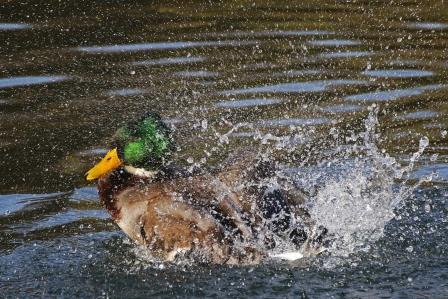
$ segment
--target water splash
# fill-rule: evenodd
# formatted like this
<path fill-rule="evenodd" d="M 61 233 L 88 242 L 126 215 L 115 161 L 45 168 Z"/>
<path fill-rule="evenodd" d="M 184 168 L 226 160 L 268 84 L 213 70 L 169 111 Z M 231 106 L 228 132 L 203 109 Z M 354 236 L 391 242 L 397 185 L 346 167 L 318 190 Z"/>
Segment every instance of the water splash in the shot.
<path fill-rule="evenodd" d="M 409 178 L 415 164 L 429 143 L 428 137 L 423 137 L 420 141 L 420 145 L 418 150 L 411 158 L 408 165 L 402 166 L 392 157 L 383 151 L 379 150 L 376 143 L 379 137 L 375 132 L 378 121 L 375 111 L 372 111 L 365 122 L 366 131 L 357 137 L 363 139 L 363 146 L 348 148 L 347 156 L 339 160 L 327 161 L 327 165 L 333 165 L 330 169 L 343 169 L 338 175 L 332 177 L 323 184 L 309 201 L 311 215 L 318 225 L 322 225 L 328 229 L 329 250 L 332 255 L 345 256 L 360 250 L 368 250 L 373 242 L 382 237 L 387 223 L 395 217 L 396 208 L 403 204 L 411 195 L 414 189 L 424 182 L 431 180 L 431 176 L 421 178 L 418 182 L 411 184 Z"/>
<path fill-rule="evenodd" d="M 432 180 L 430 175 L 417 181 L 411 176 L 415 165 L 430 142 L 426 137 L 421 139 L 418 151 L 413 154 L 407 165 L 401 165 L 397 160 L 378 148 L 377 143 L 380 137 L 376 132 L 378 121 L 376 108 L 370 108 L 370 115 L 365 121 L 365 131 L 359 134 L 350 136 L 344 144 L 335 146 L 329 158 L 320 162 L 308 172 L 303 172 L 304 162 L 299 167 L 293 168 L 289 165 L 281 165 L 274 175 L 257 182 L 258 186 L 262 185 L 268 190 L 280 189 L 300 193 L 304 189 L 310 196 L 303 202 L 310 215 L 309 219 L 294 213 L 290 222 L 291 229 L 280 235 L 273 230 L 275 219 L 263 219 L 261 225 L 257 225 L 257 237 L 235 241 L 232 250 L 243 250 L 247 248 L 255 248 L 265 256 L 275 259 L 299 259 L 309 256 L 314 256 L 325 250 L 332 256 L 345 257 L 359 251 L 368 251 L 373 242 L 381 238 L 388 222 L 397 216 L 396 211 L 411 195 L 421 183 Z M 264 133 L 251 123 L 240 123 L 236 124 L 226 121 L 226 125 L 231 128 L 224 134 L 205 120 L 200 120 L 196 126 L 200 130 L 213 130 L 217 147 L 227 147 L 231 136 L 242 129 L 250 129 L 254 131 L 252 138 L 258 145 L 256 149 L 260 160 L 271 161 L 278 150 L 292 152 L 300 146 L 310 137 L 309 133 L 295 131 L 283 136 L 277 136 L 271 133 Z M 299 248 L 289 237 L 291 230 L 304 225 L 306 233 L 312 237 Z M 139 262 L 146 261 L 154 267 L 164 266 L 163 261 L 157 260 L 146 250 L 135 249 Z M 229 187 L 222 192 L 237 192 L 252 187 L 252 182 L 238 182 L 233 185 L 227 185 L 216 178 L 210 184 L 221 184 Z M 179 265 L 191 265 L 200 260 L 194 255 L 181 253 L 172 261 Z M 319 244 L 313 244 L 317 229 L 323 227 L 329 231 L 324 238 L 325 249 Z M 204 167 L 211 153 L 206 153 L 205 158 L 195 161 L 190 159 L 191 170 Z M 334 127 L 329 133 L 337 138 L 337 131 Z M 298 161 L 292 161 L 293 166 L 297 166 Z M 257 214 L 259 218 L 263 218 L 263 214 Z M 265 240 L 273 240 L 269 245 Z"/>

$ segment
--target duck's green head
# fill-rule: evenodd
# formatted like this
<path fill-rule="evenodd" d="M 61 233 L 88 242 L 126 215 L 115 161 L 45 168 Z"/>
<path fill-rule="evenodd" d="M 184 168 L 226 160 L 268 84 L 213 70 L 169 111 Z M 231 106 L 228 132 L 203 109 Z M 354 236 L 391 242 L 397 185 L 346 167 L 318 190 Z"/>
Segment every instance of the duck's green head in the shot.
<path fill-rule="evenodd" d="M 156 170 L 168 160 L 174 148 L 173 140 L 169 128 L 164 124 L 159 115 L 152 113 L 148 113 L 137 121 L 128 124 L 118 129 L 114 136 L 113 147 L 97 165 L 87 172 L 87 180 L 94 180 L 106 174 L 122 165 L 131 166 L 152 171 Z"/>
<path fill-rule="evenodd" d="M 118 129 L 114 136 L 114 146 L 117 150 L 119 156 L 125 164 L 140 168 L 153 169 L 160 167 L 170 155 L 173 149 L 173 142 L 170 130 L 157 114 L 153 113 L 149 113 L 137 121 L 126 125 Z"/>

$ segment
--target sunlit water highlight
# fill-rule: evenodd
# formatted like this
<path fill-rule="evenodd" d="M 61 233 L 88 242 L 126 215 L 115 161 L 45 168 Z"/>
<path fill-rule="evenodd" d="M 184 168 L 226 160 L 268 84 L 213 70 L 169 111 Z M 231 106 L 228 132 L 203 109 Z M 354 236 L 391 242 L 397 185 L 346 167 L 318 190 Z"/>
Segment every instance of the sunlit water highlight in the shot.
<path fill-rule="evenodd" d="M 355 58 L 369 56 L 375 55 L 376 53 L 365 51 L 342 51 L 338 52 L 329 52 L 320 54 L 319 57 L 326 58 Z"/>
<path fill-rule="evenodd" d="M 86 47 L 80 47 L 74 50 L 87 53 L 98 54 L 117 53 L 145 51 L 158 50 L 170 50 L 190 48 L 200 47 L 221 46 L 239 46 L 254 45 L 258 43 L 257 41 L 247 41 L 229 40 L 224 41 L 210 41 L 196 42 L 192 41 L 178 42 L 169 42 L 147 43 L 130 44 L 114 45 L 94 46 Z"/>
<path fill-rule="evenodd" d="M 346 100 L 357 101 L 389 101 L 405 97 L 408 97 L 420 95 L 426 92 L 447 88 L 448 85 L 440 84 L 433 85 L 429 85 L 416 87 L 412 88 L 382 91 L 359 94 L 357 94 L 344 97 Z"/>
<path fill-rule="evenodd" d="M 361 85 L 368 84 L 368 82 L 359 80 L 325 80 L 321 81 L 301 82 L 289 83 L 285 83 L 273 85 L 269 85 L 258 87 L 240 89 L 228 90 L 221 92 L 221 94 L 228 95 L 248 94 L 255 93 L 293 93 L 316 92 L 322 92 L 331 88 L 336 87 L 348 85 Z"/>
<path fill-rule="evenodd" d="M 335 47 L 350 46 L 354 46 L 359 45 L 362 43 L 359 41 L 352 40 L 336 39 L 331 39 L 327 40 L 319 40 L 309 41 L 308 44 L 313 46 L 330 47 Z"/>
<path fill-rule="evenodd" d="M 421 77 L 425 77 L 434 76 L 433 72 L 429 71 L 420 70 L 414 69 L 406 69 L 400 70 L 394 69 L 396 70 L 368 70 L 363 72 L 362 74 L 372 77 L 393 78 L 406 78 Z"/>
<path fill-rule="evenodd" d="M 149 60 L 137 61 L 132 63 L 132 65 L 137 66 L 156 66 L 171 65 L 186 64 L 190 64 L 202 62 L 206 61 L 206 57 L 191 57 L 185 56 L 187 57 L 172 57 L 164 58 Z"/>
<path fill-rule="evenodd" d="M 48 84 L 55 83 L 67 80 L 70 78 L 66 76 L 20 76 L 22 77 L 18 77 L 2 78 L 0 80 L 0 89 L 11 88 L 23 86 L 35 85 L 44 84 Z"/>
<path fill-rule="evenodd" d="M 22 23 L 0 23 L 0 31 L 6 31 L 10 30 L 12 31 L 17 30 L 21 30 L 28 29 L 32 28 L 32 26 L 28 24 Z"/>
<path fill-rule="evenodd" d="M 411 23 L 408 25 L 409 27 L 410 28 L 426 30 L 441 30 L 446 29 L 448 28 L 448 24 L 444 23 L 432 22 L 414 22 L 416 23 Z"/>
<path fill-rule="evenodd" d="M 215 104 L 216 107 L 225 108 L 240 108 L 257 106 L 270 105 L 278 104 L 282 102 L 282 100 L 281 99 L 269 98 L 255 98 L 253 99 L 238 99 L 227 101 L 222 101 Z"/>

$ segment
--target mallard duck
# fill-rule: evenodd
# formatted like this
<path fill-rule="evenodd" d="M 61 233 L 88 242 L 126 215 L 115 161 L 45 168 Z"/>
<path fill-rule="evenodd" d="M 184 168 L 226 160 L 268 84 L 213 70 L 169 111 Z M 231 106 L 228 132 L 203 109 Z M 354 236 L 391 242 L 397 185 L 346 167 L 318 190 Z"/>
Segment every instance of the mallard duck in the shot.
<path fill-rule="evenodd" d="M 306 241 L 310 232 L 307 228 L 307 213 L 298 207 L 303 203 L 303 197 L 298 193 L 272 187 L 269 183 L 275 175 L 275 163 L 267 162 L 257 157 L 253 150 L 244 149 L 232 155 L 218 168 L 196 173 L 191 173 L 173 165 L 170 160 L 175 147 L 171 132 L 157 114 L 149 113 L 137 121 L 122 127 L 115 132 L 113 147 L 102 160 L 86 173 L 86 180 L 97 180 L 100 201 L 120 228 L 137 244 L 147 247 L 153 256 L 165 261 L 171 261 L 180 256 L 196 257 L 203 261 L 219 264 L 257 264 L 266 256 L 266 250 L 275 246 L 275 238 L 284 238 L 299 246 Z M 303 223 L 298 223 L 296 219 L 303 219 Z"/>

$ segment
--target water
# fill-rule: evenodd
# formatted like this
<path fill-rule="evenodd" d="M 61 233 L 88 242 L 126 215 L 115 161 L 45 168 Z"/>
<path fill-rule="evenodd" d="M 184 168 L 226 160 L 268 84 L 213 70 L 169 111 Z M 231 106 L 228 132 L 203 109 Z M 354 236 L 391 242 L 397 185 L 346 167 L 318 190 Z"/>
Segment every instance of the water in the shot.
<path fill-rule="evenodd" d="M 446 29 L 448 28 L 448 24 L 441 23 L 435 22 L 415 22 L 413 23 L 408 24 L 408 25 L 410 28 L 426 30 L 441 30 Z"/>
<path fill-rule="evenodd" d="M 444 85 L 438 84 L 440 85 L 428 85 L 415 87 L 411 88 L 391 90 L 365 93 L 351 95 L 344 98 L 351 101 L 389 101 L 394 100 L 405 97 L 410 97 L 419 95 L 423 94 L 427 91 L 442 89 L 448 87 L 448 85 Z"/>
<path fill-rule="evenodd" d="M 362 43 L 359 41 L 352 40 L 334 39 L 331 39 L 327 40 L 317 40 L 309 41 L 308 44 L 313 46 L 332 47 L 352 46 L 360 45 Z"/>
<path fill-rule="evenodd" d="M 283 101 L 281 99 L 271 98 L 255 98 L 253 99 L 244 99 L 236 100 L 224 101 L 216 103 L 216 107 L 227 108 L 236 108 L 251 107 L 255 106 L 270 105 L 279 104 Z"/>
<path fill-rule="evenodd" d="M 342 51 L 340 52 L 328 52 L 320 54 L 319 56 L 323 58 L 354 58 L 368 56 L 370 56 L 376 54 L 371 52 L 365 51 Z"/>
<path fill-rule="evenodd" d="M 299 82 L 285 83 L 249 88 L 223 91 L 222 94 L 229 95 L 249 94 L 264 93 L 295 93 L 318 92 L 322 92 L 327 90 L 333 87 L 353 85 L 360 85 L 367 84 L 367 81 L 355 80 L 324 80 L 326 81 L 318 80 L 320 81 L 304 82 Z"/>
<path fill-rule="evenodd" d="M 128 53 L 140 51 L 161 50 L 171 50 L 189 48 L 200 47 L 221 46 L 225 46 L 252 45 L 258 43 L 254 41 L 241 41 L 235 40 L 221 41 L 216 41 L 194 42 L 193 41 L 177 42 L 171 42 L 149 43 L 130 44 L 116 45 L 92 46 L 88 47 L 80 47 L 73 50 L 82 52 L 95 54 L 120 53 Z"/>
<path fill-rule="evenodd" d="M 396 78 L 405 78 L 422 77 L 433 76 L 433 73 L 429 71 L 407 69 L 399 70 L 393 69 L 395 70 L 368 70 L 363 72 L 363 74 L 372 77 Z"/>
<path fill-rule="evenodd" d="M 4 31 L 9 30 L 19 30 L 30 29 L 31 27 L 32 26 L 27 24 L 21 23 L 0 23 L 0 30 Z"/>
<path fill-rule="evenodd" d="M 378 3 L 304 1 L 295 3 L 278 1 L 246 3 L 165 3 L 91 1 L 82 5 L 75 1 L 41 3 L 30 1 L 1 4 L 0 113 L 0 283 L 3 297 L 168 297 L 217 296 L 224 297 L 379 298 L 443 298 L 448 296 L 448 228 L 448 138 L 447 71 L 446 56 L 448 7 L 442 1 Z M 215 166 L 233 149 L 246 145 L 282 161 L 282 175 L 310 194 L 308 205 L 313 218 L 330 230 L 328 253 L 291 262 L 268 259 L 258 266 L 232 267 L 186 263 L 177 264 L 150 262 L 147 255 L 127 240 L 99 204 L 95 187 L 84 182 L 83 174 L 105 151 L 115 128 L 144 111 L 158 110 L 174 130 L 179 149 L 177 160 L 183 165 Z"/>
<path fill-rule="evenodd" d="M 132 63 L 132 65 L 137 66 L 159 66 L 168 65 L 185 64 L 189 64 L 201 62 L 205 61 L 207 59 L 204 57 L 191 57 L 185 56 L 187 57 L 172 57 L 164 58 L 149 60 L 137 61 Z"/>
<path fill-rule="evenodd" d="M 22 77 L 14 77 L 4 78 L 0 79 L 0 89 L 12 88 L 16 87 L 25 86 L 54 83 L 66 80 L 70 79 L 69 78 L 65 76 L 24 76 Z"/>
<path fill-rule="evenodd" d="M 146 91 L 144 89 L 136 88 L 125 88 L 121 89 L 114 89 L 107 92 L 105 93 L 108 95 L 113 97 L 114 96 L 130 96 L 144 94 Z"/>

